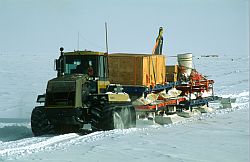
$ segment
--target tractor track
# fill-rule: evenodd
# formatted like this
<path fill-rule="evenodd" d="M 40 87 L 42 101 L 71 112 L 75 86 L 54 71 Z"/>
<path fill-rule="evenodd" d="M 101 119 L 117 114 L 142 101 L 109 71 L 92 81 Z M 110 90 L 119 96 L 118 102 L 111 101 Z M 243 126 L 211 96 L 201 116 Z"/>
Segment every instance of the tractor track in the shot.
<path fill-rule="evenodd" d="M 3 157 L 8 159 L 10 157 L 16 157 L 22 155 L 33 153 L 40 151 L 47 150 L 55 150 L 59 145 L 71 140 L 74 139 L 78 138 L 80 135 L 73 133 L 69 134 L 68 134 L 50 137 L 35 137 L 29 138 L 22 140 L 15 141 L 4 143 L 5 146 L 8 146 L 3 149 L 4 150 L 0 150 L 0 157 Z"/>

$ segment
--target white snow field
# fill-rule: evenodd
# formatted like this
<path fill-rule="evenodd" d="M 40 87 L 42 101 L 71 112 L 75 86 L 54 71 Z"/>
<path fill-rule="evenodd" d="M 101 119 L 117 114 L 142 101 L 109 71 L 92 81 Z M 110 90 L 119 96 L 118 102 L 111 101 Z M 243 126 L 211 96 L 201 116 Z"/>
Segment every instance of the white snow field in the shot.
<path fill-rule="evenodd" d="M 139 161 L 150 162 L 154 161 L 185 162 L 249 162 L 249 56 L 228 56 L 220 55 L 218 58 L 197 56 L 193 58 L 194 64 L 196 69 L 211 79 L 215 79 L 215 94 L 224 97 L 232 97 L 236 98 L 236 103 L 232 104 L 232 108 L 223 109 L 219 109 L 217 104 L 209 104 L 217 110 L 212 113 L 208 113 L 196 118 L 190 118 L 181 123 L 169 125 L 146 124 L 141 121 L 136 128 L 121 130 L 116 130 L 101 132 L 96 132 L 86 135 L 82 135 L 73 133 L 55 136 L 51 136 L 33 137 L 30 127 L 30 122 L 29 120 L 32 109 L 35 105 L 36 95 L 45 92 L 46 81 L 57 75 L 53 70 L 53 59 L 57 57 L 57 53 L 49 56 L 35 54 L 31 56 L 21 55 L 14 56 L 1 54 L 0 60 L 1 64 L 0 73 L 1 78 L 0 85 L 0 161 L 35 162 L 39 161 L 44 162 L 48 161 L 59 162 L 75 162 L 86 161 L 90 162 L 133 161 Z M 175 58 L 167 59 L 167 64 L 176 63 Z"/>

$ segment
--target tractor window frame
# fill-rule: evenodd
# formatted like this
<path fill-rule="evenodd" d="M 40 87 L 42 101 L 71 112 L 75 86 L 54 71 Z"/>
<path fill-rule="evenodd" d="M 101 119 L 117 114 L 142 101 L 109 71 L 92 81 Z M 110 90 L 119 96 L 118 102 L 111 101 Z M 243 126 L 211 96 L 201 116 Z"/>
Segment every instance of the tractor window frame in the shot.
<path fill-rule="evenodd" d="M 89 63 L 91 60 L 92 64 L 92 67 L 94 71 L 94 77 L 97 77 L 99 73 L 99 68 L 98 70 L 99 64 L 98 57 L 95 55 L 83 55 L 75 56 L 77 55 L 73 55 L 71 56 L 65 56 L 65 65 L 64 69 L 65 75 L 78 74 L 88 74 Z"/>

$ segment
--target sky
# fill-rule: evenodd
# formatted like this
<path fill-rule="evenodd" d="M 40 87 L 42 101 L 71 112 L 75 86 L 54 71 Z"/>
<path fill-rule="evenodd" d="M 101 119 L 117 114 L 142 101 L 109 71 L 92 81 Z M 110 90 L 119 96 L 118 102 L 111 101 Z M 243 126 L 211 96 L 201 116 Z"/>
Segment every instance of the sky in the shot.
<path fill-rule="evenodd" d="M 159 27 L 163 26 L 164 32 L 163 36 L 164 40 L 163 53 L 167 56 L 172 56 L 181 53 L 191 52 L 195 55 L 213 54 L 224 55 L 249 55 L 249 0 L 177 0 L 128 0 L 124 1 L 114 0 L 39 0 L 0 0 L 0 54 L 15 55 L 25 54 L 26 55 L 40 54 L 47 55 L 58 55 L 60 46 L 64 46 L 65 51 L 81 50 L 106 51 L 105 44 L 105 21 L 108 25 L 108 44 L 110 53 L 120 52 L 137 53 L 151 53 L 157 36 Z"/>

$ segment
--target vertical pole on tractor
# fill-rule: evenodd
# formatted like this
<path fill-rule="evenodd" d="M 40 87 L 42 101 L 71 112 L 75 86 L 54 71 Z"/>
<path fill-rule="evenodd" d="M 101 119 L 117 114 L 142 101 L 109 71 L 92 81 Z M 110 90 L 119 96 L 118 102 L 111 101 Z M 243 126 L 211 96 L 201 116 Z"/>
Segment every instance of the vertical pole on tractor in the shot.
<path fill-rule="evenodd" d="M 77 49 L 79 52 L 79 31 L 78 33 L 78 38 L 77 45 Z"/>
<path fill-rule="evenodd" d="M 109 51 L 108 50 L 108 35 L 107 22 L 105 22 L 105 37 L 106 43 L 105 41 L 106 45 L 106 53 L 108 56 Z M 106 67 L 108 68 L 104 68 L 106 75 L 107 79 L 109 76 L 109 67 L 108 69 L 109 65 L 109 61 L 107 60 L 109 60 L 106 56 Z"/>
<path fill-rule="evenodd" d="M 107 22 L 105 22 L 105 26 L 106 40 L 106 51 L 108 55 L 108 35 Z"/>

